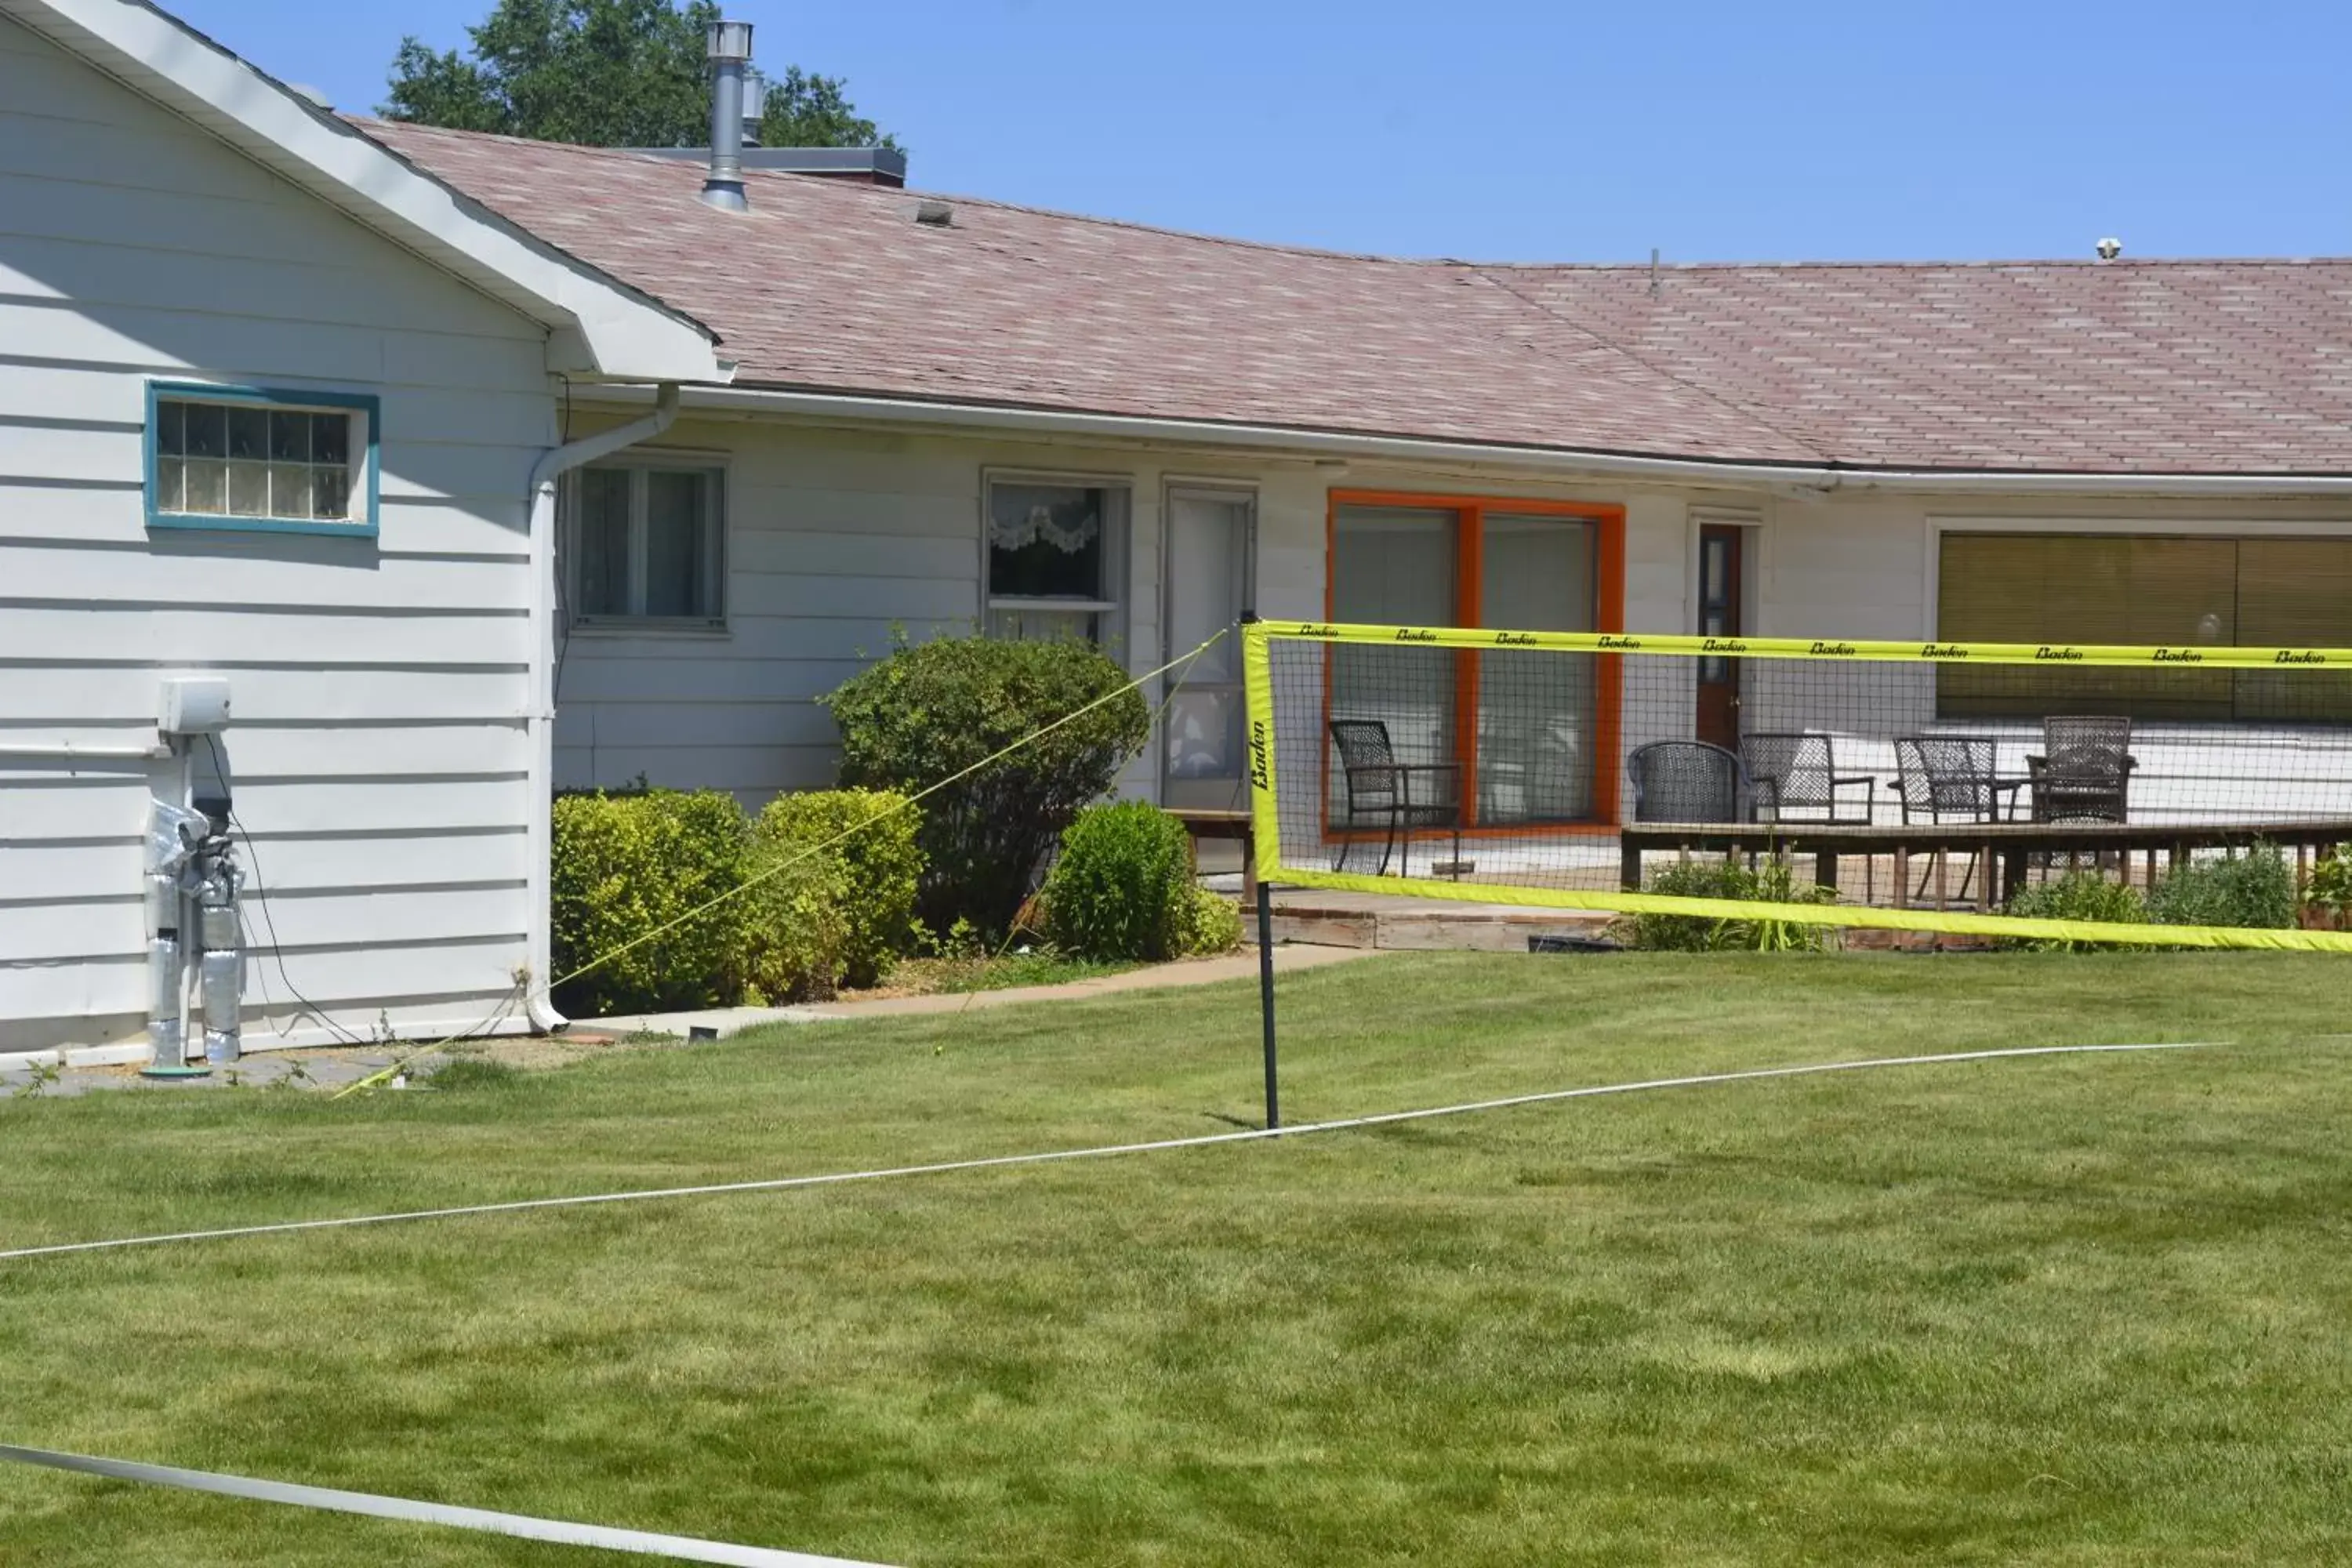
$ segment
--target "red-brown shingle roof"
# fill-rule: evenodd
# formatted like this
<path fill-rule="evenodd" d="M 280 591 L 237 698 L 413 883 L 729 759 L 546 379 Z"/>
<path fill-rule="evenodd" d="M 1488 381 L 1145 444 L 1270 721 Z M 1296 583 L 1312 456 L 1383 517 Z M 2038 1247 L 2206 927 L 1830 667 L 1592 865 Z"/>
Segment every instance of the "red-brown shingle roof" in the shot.
<path fill-rule="evenodd" d="M 523 227 L 716 329 L 740 384 L 1566 449 L 1788 464 L 2105 472 L 2352 473 L 2352 260 L 1675 267 L 1652 296 L 1646 267 L 1499 267 L 1358 257 L 1223 240 L 956 197 L 949 227 L 915 223 L 915 195 L 783 174 L 748 174 L 749 215 L 719 213 L 698 203 L 699 163 L 365 121 L 365 132 Z"/>

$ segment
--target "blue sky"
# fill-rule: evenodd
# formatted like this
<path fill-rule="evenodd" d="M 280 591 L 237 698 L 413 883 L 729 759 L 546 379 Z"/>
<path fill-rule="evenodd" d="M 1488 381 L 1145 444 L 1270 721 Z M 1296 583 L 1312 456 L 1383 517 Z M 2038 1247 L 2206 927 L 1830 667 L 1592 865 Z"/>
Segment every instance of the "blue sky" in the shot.
<path fill-rule="evenodd" d="M 756 23 L 758 60 L 848 76 L 856 101 L 910 147 L 913 183 L 931 188 L 1258 239 L 1398 254 L 1554 260 L 1738 259 L 2087 257 L 2099 236 L 2121 237 L 2130 256 L 2352 254 L 2352 8 L 2336 0 L 2184 5 L 2172 0 L 1672 0 L 1646 5 L 1551 0 L 896 0 L 889 5 L 736 0 L 730 12 Z M 314 0 L 163 0 L 191 22 L 278 76 L 320 86 L 342 108 L 373 109 L 403 33 L 457 47 L 491 0 L 320 5 Z"/>

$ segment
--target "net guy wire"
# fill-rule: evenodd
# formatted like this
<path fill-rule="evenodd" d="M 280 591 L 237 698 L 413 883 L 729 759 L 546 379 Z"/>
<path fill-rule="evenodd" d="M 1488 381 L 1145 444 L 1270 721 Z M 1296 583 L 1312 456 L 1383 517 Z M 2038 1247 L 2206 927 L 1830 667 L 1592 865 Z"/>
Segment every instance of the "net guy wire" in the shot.
<path fill-rule="evenodd" d="M 384 1214 L 285 1222 L 0 1249 L 0 1262 L 163 1245 L 646 1201 L 796 1189 L 1242 1143 L 1375 1127 L 1576 1100 L 1655 1090 L 1885 1068 L 2075 1055 L 2100 1055 L 2202 1048 L 2215 1042 L 2160 1042 L 2010 1047 L 1735 1070 L 1529 1093 L 1454 1104 L 1212 1134 L 789 1177 L 519 1200 Z"/>
<path fill-rule="evenodd" d="M 464 1507 L 0 1444 L 0 1459 L 75 1473 L 329 1511 L 429 1524 L 596 1549 L 742 1568 L 881 1568 L 850 1560 Z"/>
<path fill-rule="evenodd" d="M 1186 670 L 1232 629 L 1223 627 L 1189 652 L 1138 677 L 1056 719 L 976 763 L 908 796 L 869 818 L 782 860 L 689 910 L 600 954 L 571 971 L 523 994 L 522 999 L 550 994 L 557 988 L 680 926 L 704 916 L 721 904 L 772 879 L 938 793 L 998 763 L 1057 729 L 1171 671 Z M 470 1031 L 419 1046 L 388 1067 L 343 1087 L 329 1098 L 337 1100 L 389 1080 L 422 1055 L 467 1037 Z"/>

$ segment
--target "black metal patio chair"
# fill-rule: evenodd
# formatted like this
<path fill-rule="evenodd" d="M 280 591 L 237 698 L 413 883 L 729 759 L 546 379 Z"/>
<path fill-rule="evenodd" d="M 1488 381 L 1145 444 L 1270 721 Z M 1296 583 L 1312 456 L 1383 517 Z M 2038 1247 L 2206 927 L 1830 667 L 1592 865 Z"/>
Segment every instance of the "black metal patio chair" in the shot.
<path fill-rule="evenodd" d="M 1340 759 L 1347 818 L 1339 827 L 1339 851 L 1333 868 L 1344 871 L 1355 833 L 1372 824 L 1383 826 L 1387 835 L 1377 875 L 1385 875 L 1391 857 L 1402 844 L 1400 876 L 1409 876 L 1411 834 L 1415 827 L 1451 826 L 1454 876 L 1460 877 L 1462 814 L 1459 763 L 1410 763 L 1399 762 L 1385 721 L 1375 720 L 1331 720 L 1328 728 Z M 1414 782 L 1417 777 L 1425 781 L 1417 799 Z"/>
<path fill-rule="evenodd" d="M 2015 793 L 2026 784 L 2025 779 L 2002 779 L 1997 773 L 1997 742 L 1988 738 L 1948 735 L 1913 735 L 1895 739 L 1899 798 L 1904 822 L 1996 822 L 2015 815 Z M 1958 894 L 1964 899 L 1981 857 L 1972 851 Z M 1923 897 L 1933 865 L 1923 874 L 1918 897 Z"/>
<path fill-rule="evenodd" d="M 1633 791 L 1633 820 L 1638 823 L 1692 823 L 1750 821 L 1760 793 L 1738 754 L 1708 742 L 1679 740 L 1650 742 L 1634 749 L 1627 758 L 1627 769 Z"/>
<path fill-rule="evenodd" d="M 2124 716 L 2050 716 L 2043 721 L 2043 754 L 2026 756 L 2033 822 L 2088 821 L 2121 824 L 2127 821 L 2129 784 L 2138 761 L 2129 753 L 2132 721 Z"/>
<path fill-rule="evenodd" d="M 1813 822 L 1830 826 L 1868 826 L 1874 821 L 1876 775 L 1838 773 L 1833 739 L 1825 732 L 1755 732 L 1741 736 L 1738 755 L 1776 821 Z M 1865 857 L 1866 900 L 1874 899 L 1874 858 Z M 1850 798 L 1854 786 L 1860 786 L 1861 800 Z"/>

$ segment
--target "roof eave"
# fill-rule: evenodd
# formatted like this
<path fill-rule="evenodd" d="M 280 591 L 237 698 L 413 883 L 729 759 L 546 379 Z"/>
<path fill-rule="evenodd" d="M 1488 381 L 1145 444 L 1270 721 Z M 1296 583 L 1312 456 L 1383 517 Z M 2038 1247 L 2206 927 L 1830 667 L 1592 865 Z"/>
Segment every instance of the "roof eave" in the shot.
<path fill-rule="evenodd" d="M 1454 439 L 1234 421 L 1174 418 L 1036 405 L 933 400 L 824 387 L 740 384 L 688 390 L 688 406 L 960 430 L 1069 435 L 1109 441 L 1179 442 L 1294 454 L 1317 458 L 1494 465 L 1531 472 L 1606 477 L 1629 482 L 1706 487 L 1759 487 L 1782 493 L 1819 495 L 1843 489 L 1885 489 L 1942 494 L 2096 495 L 2236 498 L 2318 496 L 2352 500 L 2352 473 L 2100 471 L 1769 461 Z"/>
<path fill-rule="evenodd" d="M 361 223 L 550 330 L 549 368 L 584 377 L 625 381 L 722 383 L 728 378 L 709 329 L 613 278 L 535 238 L 294 93 L 289 88 L 143 0 L 0 0 L 0 12 L 204 130 Z"/>

